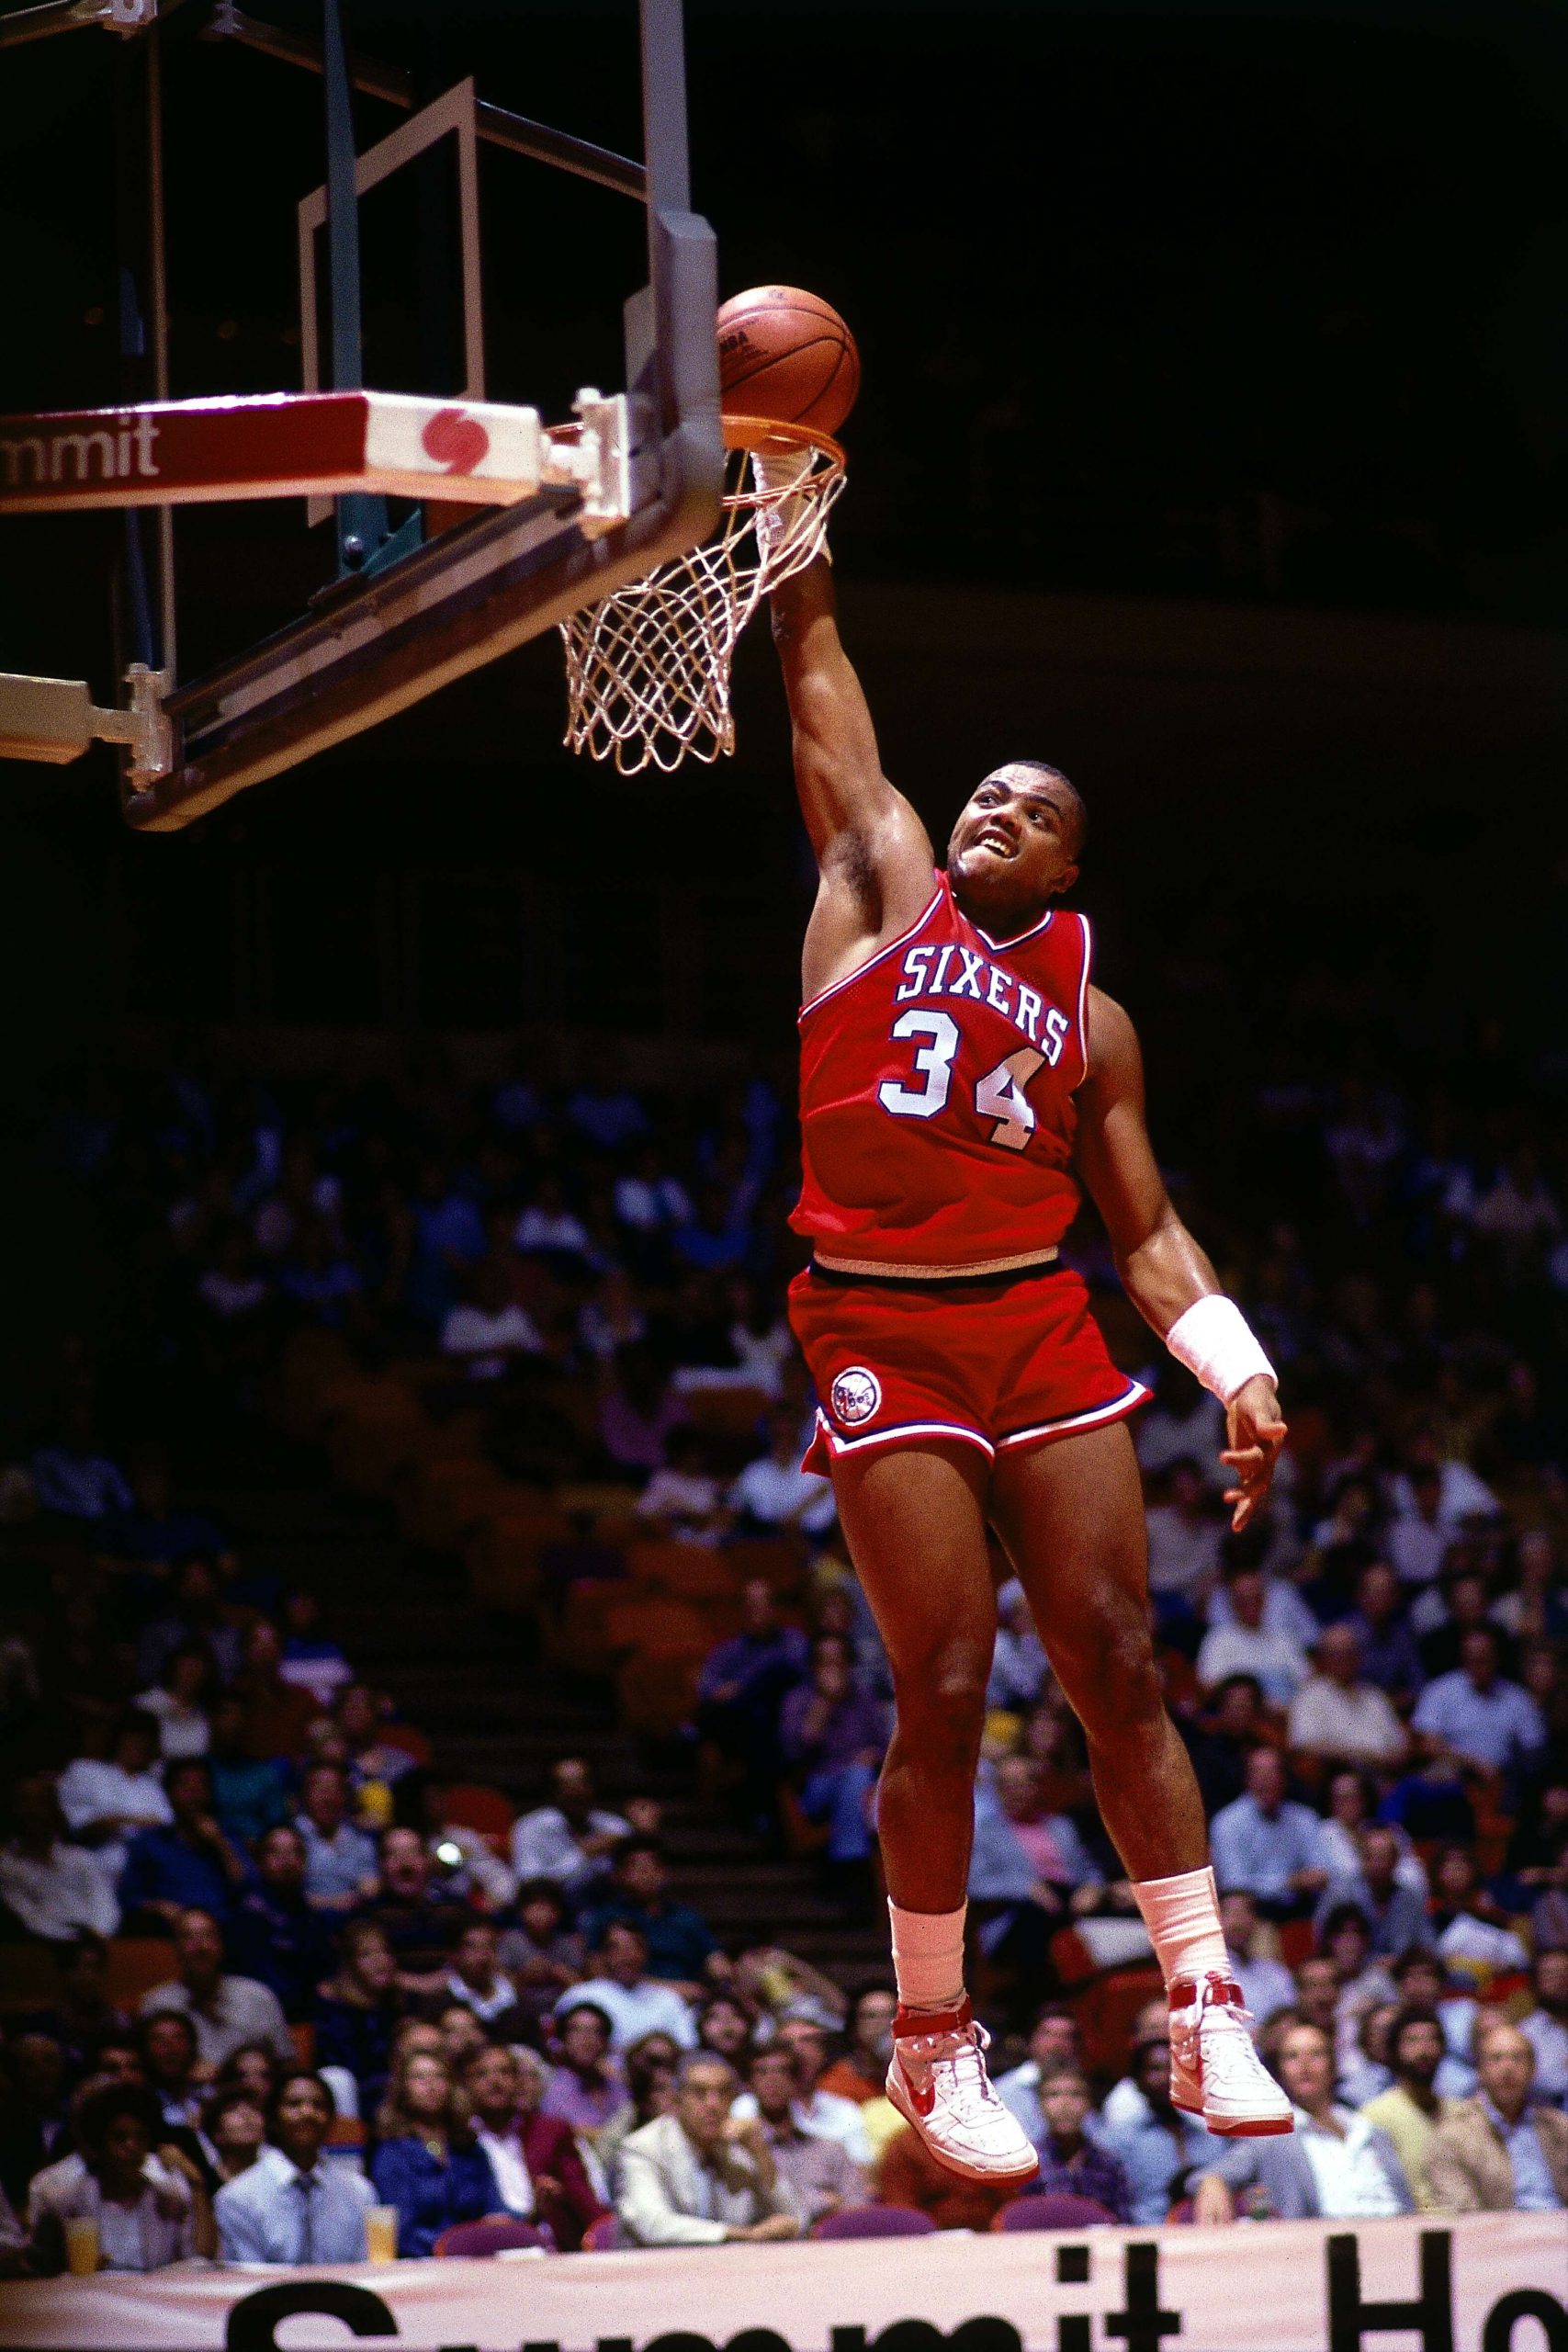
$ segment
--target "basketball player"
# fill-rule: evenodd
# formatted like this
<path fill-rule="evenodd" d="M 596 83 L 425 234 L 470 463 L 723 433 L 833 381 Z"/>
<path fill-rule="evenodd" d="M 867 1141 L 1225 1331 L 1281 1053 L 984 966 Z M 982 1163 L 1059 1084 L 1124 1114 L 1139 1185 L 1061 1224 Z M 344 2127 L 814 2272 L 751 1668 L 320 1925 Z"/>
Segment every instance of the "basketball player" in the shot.
<path fill-rule="evenodd" d="M 1168 1986 L 1175 2102 L 1224 2135 L 1288 2132 L 1291 2105 L 1257 2057 L 1226 1955 L 1198 1787 L 1161 1697 L 1150 1633 L 1144 1510 L 1127 1419 L 1146 1393 L 1111 1362 L 1080 1279 L 1056 1258 L 1086 1182 L 1107 1227 L 1124 1288 L 1154 1329 L 1226 1408 L 1234 1526 L 1244 1527 L 1266 1495 L 1284 1434 L 1270 1363 L 1168 1198 L 1145 1133 L 1140 1049 L 1128 1014 L 1090 983 L 1089 923 L 1054 904 L 1077 880 L 1086 813 L 1074 786 L 1048 764 L 1013 760 L 985 777 L 957 818 L 941 872 L 917 812 L 883 775 L 868 708 L 837 633 L 830 570 L 823 558 L 773 592 L 773 620 L 792 720 L 795 776 L 820 878 L 805 943 L 802 1072 L 803 1191 L 794 1219 L 815 1255 L 791 1289 L 791 1317 L 822 1403 L 807 1465 L 831 1473 L 841 1525 L 892 1664 L 897 1717 L 877 1797 L 899 1998 L 886 2093 L 938 2160 L 968 2177 L 1016 2181 L 1036 2169 L 1033 2148 L 992 2089 L 962 1978 L 973 1796 L 997 1618 L 987 1546 L 987 1521 L 1006 1546 L 1065 1691 L 1085 1728 L 1098 1803 L 1136 1894 Z"/>

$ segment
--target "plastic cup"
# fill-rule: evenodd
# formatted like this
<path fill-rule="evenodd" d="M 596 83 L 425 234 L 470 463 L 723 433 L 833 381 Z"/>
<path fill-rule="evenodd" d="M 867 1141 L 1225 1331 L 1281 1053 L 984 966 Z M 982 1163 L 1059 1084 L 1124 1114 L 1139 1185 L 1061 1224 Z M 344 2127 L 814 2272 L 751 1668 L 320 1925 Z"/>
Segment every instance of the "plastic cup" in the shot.
<path fill-rule="evenodd" d="M 398 2209 L 390 2205 L 375 2205 L 367 2213 L 367 2258 L 373 2264 L 389 2264 L 396 2261 L 399 2215 Z"/>
<path fill-rule="evenodd" d="M 99 2266 L 100 2251 L 99 2229 L 96 2218 L 89 2215 L 67 2218 L 63 2223 L 67 2271 L 72 2276 L 96 2276 Z"/>

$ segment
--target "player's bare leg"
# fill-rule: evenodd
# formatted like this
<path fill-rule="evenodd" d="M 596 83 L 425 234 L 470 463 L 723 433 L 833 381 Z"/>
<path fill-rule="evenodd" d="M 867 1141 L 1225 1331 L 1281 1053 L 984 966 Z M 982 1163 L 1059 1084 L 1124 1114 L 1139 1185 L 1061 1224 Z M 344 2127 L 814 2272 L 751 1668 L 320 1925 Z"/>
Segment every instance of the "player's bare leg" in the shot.
<path fill-rule="evenodd" d="M 1026 1593 L 1061 1687 L 1083 1725 L 1100 1811 L 1133 1883 L 1170 1992 L 1174 2098 L 1219 2132 L 1252 2136 L 1290 2131 L 1291 2106 L 1254 2051 L 1221 1929 L 1201 1802 L 1188 1755 L 1164 1705 L 1154 1652 L 1147 1592 L 1146 1535 L 1136 1461 L 1125 1424 L 1113 1424 L 1030 1451 L 999 1454 L 991 1485 L 990 1514 Z"/>
<path fill-rule="evenodd" d="M 1038 2166 L 1034 2149 L 990 2086 L 983 2056 L 986 2037 L 972 2020 L 963 1982 L 963 1949 L 975 1782 L 997 1621 L 986 1535 L 987 1461 L 976 1448 L 954 1442 L 918 1451 L 898 1449 L 836 1459 L 832 1474 L 840 1520 L 863 1586 L 886 1647 L 894 1682 L 897 1721 L 878 1790 L 878 1828 L 889 1894 L 899 2001 L 887 2095 L 940 2162 L 968 2177 L 1000 2182 L 1028 2178 Z"/>

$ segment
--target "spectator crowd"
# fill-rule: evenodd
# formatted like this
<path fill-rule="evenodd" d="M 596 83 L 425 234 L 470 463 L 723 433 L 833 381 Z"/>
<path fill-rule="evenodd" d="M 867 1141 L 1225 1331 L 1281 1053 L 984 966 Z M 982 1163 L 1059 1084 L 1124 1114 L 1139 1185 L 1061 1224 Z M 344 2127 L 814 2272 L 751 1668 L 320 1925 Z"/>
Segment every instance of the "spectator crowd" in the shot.
<path fill-rule="evenodd" d="M 1168 1702 L 1203 1792 L 1234 1972 L 1298 2122 L 1288 2140 L 1220 2143 L 1171 2105 L 1166 2015 L 1132 1895 L 1096 1812 L 1081 1735 L 1003 1556 L 969 1895 L 972 1991 L 999 2045 L 998 2084 L 1042 2159 L 1021 2197 L 941 2173 L 883 2095 L 895 2002 L 871 1964 L 841 1979 L 769 1942 L 728 1950 L 682 1891 L 663 1832 L 671 1785 L 771 1857 L 793 1857 L 851 1928 L 878 1919 L 875 1787 L 892 1703 L 885 1656 L 838 1533 L 829 1486 L 799 1468 L 816 1406 L 784 1317 L 793 1141 L 781 1093 L 759 1074 L 687 1100 L 633 1086 L 610 1049 L 570 1085 L 532 1047 L 480 1089 L 430 1048 L 376 1085 L 243 1077 L 199 1039 L 151 1068 L 73 1078 L 34 1123 L 30 1233 L 80 1254 L 32 1348 L 13 1347 L 0 1411 L 0 1725 L 7 1775 L 0 1891 L 0 2272 L 62 2270 L 89 2222 L 98 2264 L 135 2271 L 185 2260 L 350 2262 L 394 2236 L 403 2259 L 498 2244 L 698 2245 L 840 2233 L 879 2205 L 915 2211 L 934 2227 L 1010 2227 L 1055 2212 L 1150 2223 L 1568 2207 L 1568 1158 L 1500 1039 L 1482 1038 L 1464 1084 L 1397 1089 L 1371 1065 L 1330 1080 L 1287 1050 L 1247 1104 L 1255 1182 L 1238 1198 L 1200 1159 L 1189 1209 L 1278 1363 L 1292 1433 L 1269 1510 L 1238 1537 L 1222 1505 L 1224 1415 L 1122 1311 L 1092 1216 L 1072 1237 L 1120 1357 L 1156 1389 L 1132 1430 L 1146 1489 L 1153 1616 Z M 332 1579 L 288 1589 L 230 1524 L 201 1464 L 210 1433 L 285 1427 L 294 1372 L 326 1363 L 362 1382 L 406 1366 L 422 1428 L 464 1438 L 463 1475 L 538 1500 L 519 1603 L 542 1647 L 619 1707 L 647 1775 L 603 1791 L 591 1756 L 558 1756 L 543 1788 L 457 1789 L 431 1742 L 333 1638 Z M 621 1601 L 684 1630 L 618 1668 L 594 1645 Z"/>

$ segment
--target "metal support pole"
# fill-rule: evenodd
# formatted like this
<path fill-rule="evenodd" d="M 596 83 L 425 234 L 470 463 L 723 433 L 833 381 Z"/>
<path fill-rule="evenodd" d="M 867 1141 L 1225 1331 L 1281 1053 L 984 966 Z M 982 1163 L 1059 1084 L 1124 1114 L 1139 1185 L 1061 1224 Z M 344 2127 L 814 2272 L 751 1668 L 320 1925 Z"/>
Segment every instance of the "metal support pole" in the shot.
<path fill-rule="evenodd" d="M 363 388 L 358 217 L 352 100 L 340 0 L 323 0 L 323 54 L 327 159 L 326 173 L 333 386 L 336 390 Z M 387 503 L 379 497 L 356 492 L 335 501 L 340 575 L 360 571 L 388 537 Z"/>
<path fill-rule="evenodd" d="M 151 355 L 154 398 L 161 401 L 170 399 L 162 102 L 162 37 L 155 25 L 147 42 L 147 105 L 149 295 Z M 157 553 L 159 664 L 173 682 L 178 678 L 173 506 L 165 505 L 153 511 Z"/>

